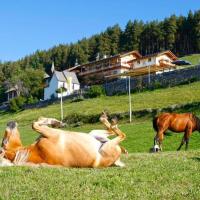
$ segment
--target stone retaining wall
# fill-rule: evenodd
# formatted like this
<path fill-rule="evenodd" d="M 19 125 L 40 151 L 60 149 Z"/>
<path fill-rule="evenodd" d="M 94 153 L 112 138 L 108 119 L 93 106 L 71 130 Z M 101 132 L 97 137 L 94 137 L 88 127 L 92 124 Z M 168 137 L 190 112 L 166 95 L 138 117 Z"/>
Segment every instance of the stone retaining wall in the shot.
<path fill-rule="evenodd" d="M 168 72 L 165 72 L 161 74 L 151 74 L 150 77 L 150 85 L 149 83 L 149 79 L 148 75 L 143 76 L 139 77 L 132 77 L 131 80 L 131 90 L 141 90 L 147 88 L 157 88 L 173 86 L 181 84 L 200 80 L 200 65 L 199 65 L 189 68 L 176 70 Z M 123 78 L 125 79 L 120 79 L 110 82 L 105 83 L 104 86 L 107 95 L 112 95 L 120 93 L 126 93 L 128 90 L 128 78 Z"/>

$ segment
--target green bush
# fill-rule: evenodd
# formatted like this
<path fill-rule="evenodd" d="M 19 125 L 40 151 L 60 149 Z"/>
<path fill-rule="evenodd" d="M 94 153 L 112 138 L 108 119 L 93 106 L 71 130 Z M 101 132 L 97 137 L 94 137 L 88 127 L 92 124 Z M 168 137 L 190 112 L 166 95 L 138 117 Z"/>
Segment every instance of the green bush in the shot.
<path fill-rule="evenodd" d="M 153 89 L 159 89 L 164 87 L 160 81 L 156 80 L 153 84 L 152 88 L 153 86 Z"/>
<path fill-rule="evenodd" d="M 2 85 L 1 87 L 0 85 L 0 103 L 2 103 L 6 101 L 6 97 L 5 90 Z"/>
<path fill-rule="evenodd" d="M 92 86 L 91 86 L 87 93 L 88 97 L 93 98 L 94 98 L 105 95 L 105 90 L 102 86 L 96 85 Z"/>
<path fill-rule="evenodd" d="M 68 90 L 64 87 L 60 87 L 62 88 L 58 88 L 56 91 L 56 93 L 63 93 L 67 91 Z"/>
<path fill-rule="evenodd" d="M 21 96 L 18 97 L 14 98 L 10 100 L 9 105 L 9 107 L 10 111 L 14 112 L 18 111 L 22 109 L 24 104 L 25 104 L 26 100 L 27 99 Z"/>
<path fill-rule="evenodd" d="M 75 102 L 79 102 L 84 100 L 84 98 L 81 94 L 80 96 L 74 97 L 71 101 L 71 103 Z"/>
<path fill-rule="evenodd" d="M 31 96 L 28 98 L 27 99 L 26 103 L 29 104 L 33 104 L 38 102 L 37 98 L 33 98 L 33 96 Z"/>
<path fill-rule="evenodd" d="M 65 117 L 63 121 L 67 124 L 70 125 L 75 125 L 75 126 L 86 123 L 95 123 L 99 122 L 100 114 L 88 115 L 80 114 L 76 113 L 72 113 L 74 114 L 71 114 Z"/>

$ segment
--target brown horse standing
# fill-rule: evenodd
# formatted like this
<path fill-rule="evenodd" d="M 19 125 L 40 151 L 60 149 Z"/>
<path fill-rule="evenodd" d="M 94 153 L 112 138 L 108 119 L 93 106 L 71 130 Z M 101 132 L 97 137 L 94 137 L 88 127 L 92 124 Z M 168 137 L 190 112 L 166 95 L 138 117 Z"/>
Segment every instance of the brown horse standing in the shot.
<path fill-rule="evenodd" d="M 186 143 L 186 148 L 185 148 L 187 151 L 188 147 L 189 139 L 192 133 L 192 132 L 196 131 L 196 130 L 200 132 L 200 119 L 194 115 L 190 113 L 179 114 L 173 113 L 163 113 L 153 119 L 153 125 L 154 129 L 157 133 L 154 139 L 154 146 L 158 143 L 160 150 L 162 150 L 161 146 L 164 136 L 165 132 L 168 130 L 170 130 L 174 132 L 184 132 L 184 135 L 180 145 L 177 150 L 180 150 L 182 146 L 182 145 Z"/>

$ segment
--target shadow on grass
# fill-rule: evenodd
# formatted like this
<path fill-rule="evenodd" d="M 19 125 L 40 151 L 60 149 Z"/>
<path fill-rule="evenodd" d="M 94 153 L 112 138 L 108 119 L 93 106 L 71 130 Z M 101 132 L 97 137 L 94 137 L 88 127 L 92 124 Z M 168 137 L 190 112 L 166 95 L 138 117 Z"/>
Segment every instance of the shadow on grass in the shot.
<path fill-rule="evenodd" d="M 171 132 L 167 132 L 169 131 L 165 132 L 165 134 L 163 135 L 168 136 L 172 136 L 174 134 Z"/>
<path fill-rule="evenodd" d="M 196 161 L 200 162 L 200 157 L 194 157 L 192 158 L 195 162 Z"/>

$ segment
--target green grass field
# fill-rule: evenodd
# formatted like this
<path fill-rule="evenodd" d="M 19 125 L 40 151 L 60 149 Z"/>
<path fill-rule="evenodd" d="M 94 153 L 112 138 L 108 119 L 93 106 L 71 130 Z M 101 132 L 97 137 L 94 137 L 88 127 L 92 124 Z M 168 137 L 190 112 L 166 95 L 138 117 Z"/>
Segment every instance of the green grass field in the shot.
<path fill-rule="evenodd" d="M 180 58 L 180 59 L 185 60 L 186 60 L 192 63 L 192 65 L 196 65 L 200 64 L 200 54 L 191 54 L 193 55 L 188 55 Z"/>
<path fill-rule="evenodd" d="M 135 93 L 131 95 L 132 99 L 132 110 L 134 111 L 146 109 L 151 108 L 162 108 L 167 107 L 171 105 L 178 104 L 182 104 L 196 102 L 200 102 L 200 82 L 196 82 L 186 85 L 178 86 L 170 88 L 163 89 L 159 89 L 152 91 L 148 91 L 139 93 Z M 122 95 L 118 96 L 113 96 L 109 97 L 109 96 L 92 99 L 85 99 L 84 101 L 71 103 L 71 101 L 64 101 L 64 116 L 67 116 L 73 113 L 83 114 L 85 115 L 98 114 L 105 110 L 106 110 L 110 113 L 115 113 L 128 112 L 129 108 L 128 95 Z M 60 118 L 60 108 L 59 104 L 54 104 L 45 108 L 37 109 L 25 110 L 21 112 L 13 114 L 7 113 L 0 113 L 0 126 L 4 125 L 10 120 L 15 120 L 22 124 L 30 124 L 39 117 L 42 116 Z"/>
<path fill-rule="evenodd" d="M 200 133 L 194 132 L 191 138 L 189 146 L 189 151 L 185 153 L 184 148 L 179 152 L 175 152 L 180 142 L 183 134 L 176 134 L 169 132 L 165 138 L 163 144 L 163 152 L 155 154 L 149 153 L 149 149 L 153 146 L 153 140 L 155 133 L 152 127 L 152 119 L 148 117 L 140 118 L 133 117 L 133 121 L 130 125 L 127 120 L 119 121 L 119 127 L 128 135 L 122 145 L 129 151 L 128 157 L 123 156 L 122 161 L 126 163 L 126 168 L 119 168 L 113 167 L 105 169 L 76 169 L 56 168 L 52 169 L 48 168 L 9 167 L 0 168 L 0 199 L 63 199 L 165 199 L 199 199 L 200 193 L 200 177 L 199 173 L 200 167 Z M 183 104 L 187 103 L 200 102 L 200 82 L 196 82 L 190 84 L 169 88 L 132 94 L 133 105 L 132 110 L 140 110 L 148 108 L 161 108 L 176 104 Z M 59 104 L 55 104 L 45 108 L 39 109 L 25 110 L 15 114 L 7 113 L 0 113 L 0 130 L 2 135 L 7 122 L 11 120 L 17 120 L 23 143 L 26 145 L 31 144 L 39 135 L 31 130 L 31 123 L 40 116 L 53 117 L 59 118 Z M 121 96 L 105 97 L 85 100 L 81 102 L 72 103 L 69 101 L 64 102 L 64 110 L 65 116 L 74 113 L 82 113 L 86 115 L 97 114 L 106 109 L 111 113 L 128 112 L 128 98 L 126 94 Z M 104 127 L 99 123 L 95 124 L 85 124 L 78 127 L 68 127 L 67 129 L 75 131 L 88 132 L 93 129 L 101 129 Z M 200 116 L 200 107 L 193 111 Z"/>
<path fill-rule="evenodd" d="M 129 156 L 122 159 L 126 164 L 126 168 L 119 168 L 113 167 L 105 169 L 69 169 L 31 168 L 23 167 L 1 168 L 0 173 L 1 184 L 0 185 L 0 195 L 1 199 L 10 200 L 17 200 L 38 199 L 42 200 L 53 199 L 53 200 L 74 199 L 78 200 L 87 199 L 97 200 L 108 199 L 125 200 L 140 199 L 144 200 L 149 199 L 181 199 L 179 200 L 188 199 L 199 199 L 200 193 L 200 151 L 191 151 L 186 153 L 182 152 L 177 153 L 173 152 L 153 154 L 141 153 L 130 154 Z"/>

